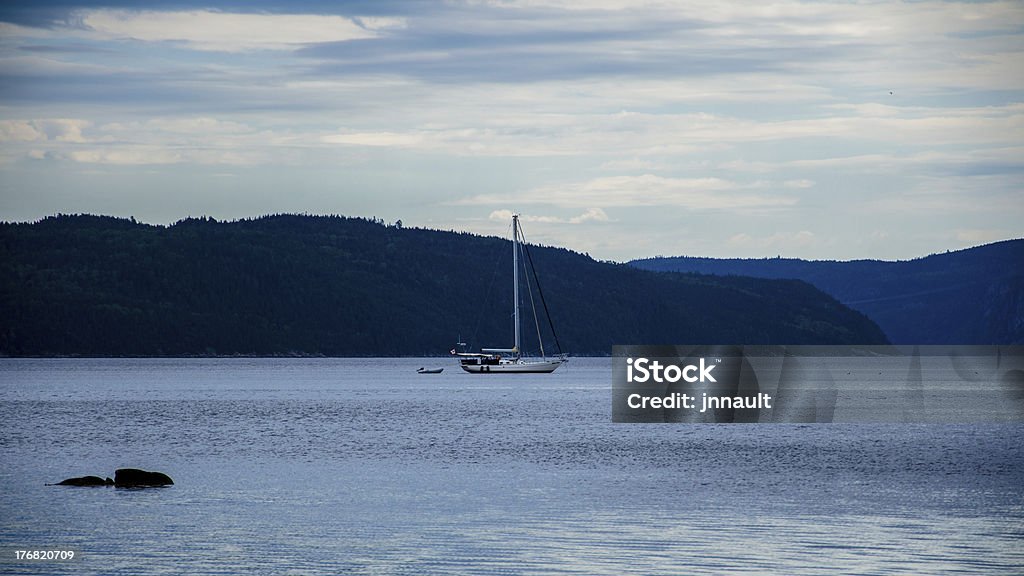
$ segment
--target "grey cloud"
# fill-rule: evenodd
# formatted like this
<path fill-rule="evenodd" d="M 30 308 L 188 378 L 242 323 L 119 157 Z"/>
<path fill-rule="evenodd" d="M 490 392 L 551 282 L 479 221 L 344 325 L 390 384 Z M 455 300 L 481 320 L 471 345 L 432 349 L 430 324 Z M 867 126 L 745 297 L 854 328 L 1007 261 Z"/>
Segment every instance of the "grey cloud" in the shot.
<path fill-rule="evenodd" d="M 234 0 L 213 2 L 204 0 L 160 0 L 141 3 L 137 0 L 105 0 L 98 2 L 75 0 L 35 0 L 31 2 L 0 2 L 0 21 L 26 26 L 45 28 L 62 26 L 72 20 L 75 12 L 84 9 L 99 8 L 135 10 L 187 10 L 216 8 L 227 12 L 298 13 L 379 16 L 400 15 L 428 9 L 431 3 L 414 0 L 295 0 L 285 3 L 275 0 Z"/>
<path fill-rule="evenodd" d="M 584 17 L 560 15 L 558 19 L 548 11 L 516 11 L 514 20 L 505 10 L 469 12 L 456 11 L 411 18 L 406 29 L 372 39 L 315 45 L 299 51 L 298 55 L 324 62 L 314 69 L 316 74 L 331 75 L 378 73 L 403 75 L 426 81 L 451 82 L 522 82 L 573 79 L 594 76 L 616 76 L 656 78 L 758 72 L 776 72 L 788 69 L 793 64 L 853 58 L 873 47 L 823 37 L 777 38 L 770 44 L 754 50 L 706 34 L 717 26 L 687 17 L 663 18 L 657 13 L 635 15 L 623 22 L 614 14 Z"/>

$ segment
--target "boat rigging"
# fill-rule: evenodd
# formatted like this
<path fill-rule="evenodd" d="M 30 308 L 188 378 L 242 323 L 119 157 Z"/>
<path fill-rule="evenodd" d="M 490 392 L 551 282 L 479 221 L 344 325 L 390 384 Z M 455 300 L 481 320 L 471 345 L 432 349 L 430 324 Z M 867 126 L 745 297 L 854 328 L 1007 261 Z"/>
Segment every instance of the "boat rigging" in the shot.
<path fill-rule="evenodd" d="M 537 286 L 539 295 L 556 343 L 559 349 L 559 355 L 552 357 L 545 356 L 542 340 L 540 344 L 541 358 L 526 358 L 522 356 L 519 284 L 519 258 L 521 247 L 522 232 L 519 222 L 519 214 L 512 214 L 513 268 L 513 300 L 514 342 L 512 348 L 484 348 L 478 353 L 469 353 L 452 350 L 451 354 L 457 357 L 461 368 L 467 372 L 476 374 L 499 373 L 551 373 L 568 360 L 567 354 L 561 352 L 543 293 L 538 282 Z M 532 290 L 527 286 L 539 339 L 540 331 Z M 536 271 L 527 249 L 525 253 L 536 279 Z"/>

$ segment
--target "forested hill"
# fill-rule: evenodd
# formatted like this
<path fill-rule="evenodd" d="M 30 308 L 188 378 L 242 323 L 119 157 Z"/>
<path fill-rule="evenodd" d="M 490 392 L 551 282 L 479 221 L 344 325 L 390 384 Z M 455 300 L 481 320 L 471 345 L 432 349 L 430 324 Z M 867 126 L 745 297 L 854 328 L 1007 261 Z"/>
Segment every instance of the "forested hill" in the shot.
<path fill-rule="evenodd" d="M 814 285 L 847 305 L 864 313 L 881 326 L 893 344 L 1024 344 L 1024 239 L 1006 241 L 905 261 L 809 261 L 794 259 L 718 259 L 689 257 L 655 258 L 631 262 L 636 267 L 648 270 L 756 277 L 801 279 Z"/>
<path fill-rule="evenodd" d="M 405 228 L 357 218 L 284 215 L 230 222 L 191 218 L 166 227 L 101 216 L 56 216 L 34 223 L 0 223 L 0 355 L 158 355 L 229 354 L 418 355 L 446 354 L 460 337 L 472 346 L 511 347 L 511 248 L 508 240 L 457 233 Z M 619 264 L 598 262 L 566 249 L 534 247 L 530 249 L 563 350 L 577 354 L 609 354 L 612 344 L 718 343 L 882 343 L 886 338 L 875 324 L 804 282 L 654 273 Z M 524 317 L 524 347 L 536 350 L 532 315 Z M 555 346 L 548 334 L 547 350 Z"/>

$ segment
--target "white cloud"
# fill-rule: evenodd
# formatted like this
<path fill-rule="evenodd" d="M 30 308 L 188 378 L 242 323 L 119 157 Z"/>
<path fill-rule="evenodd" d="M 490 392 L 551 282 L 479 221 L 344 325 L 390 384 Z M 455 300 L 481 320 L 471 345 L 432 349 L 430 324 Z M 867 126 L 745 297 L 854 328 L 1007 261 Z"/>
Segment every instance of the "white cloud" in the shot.
<path fill-rule="evenodd" d="M 896 174 L 913 175 L 919 178 L 926 178 L 938 173 L 946 177 L 951 173 L 979 171 L 986 171 L 1018 173 L 1024 169 L 1024 148 L 1017 146 L 1009 146 L 950 151 L 927 151 L 909 154 L 869 154 L 808 160 L 795 160 L 771 165 L 773 170 L 797 169 L 802 170 L 821 170 L 848 173 L 866 173 L 890 176 Z"/>
<path fill-rule="evenodd" d="M 199 138 L 204 138 L 215 135 L 251 133 L 253 128 L 243 123 L 229 120 L 223 120 L 206 116 L 197 117 L 160 117 L 152 118 L 143 122 L 118 122 L 105 124 L 102 128 L 104 132 L 110 134 L 127 135 L 158 132 L 167 135 L 187 135 Z"/>
<path fill-rule="evenodd" d="M 605 212 L 600 208 L 591 208 L 579 216 L 570 219 L 569 223 L 580 223 L 589 221 L 604 222 L 608 222 L 609 218 Z"/>
<path fill-rule="evenodd" d="M 650 160 L 635 157 L 627 159 L 617 159 L 608 161 L 601 164 L 599 168 L 602 170 L 619 172 L 628 171 L 637 171 L 648 172 L 660 170 L 667 168 L 664 164 Z"/>
<path fill-rule="evenodd" d="M 0 122 L 0 142 L 29 142 L 46 139 L 45 134 L 36 127 L 33 123 L 25 121 L 17 121 L 5 120 Z"/>
<path fill-rule="evenodd" d="M 328 15 L 231 13 L 206 10 L 182 11 L 139 11 L 99 9 L 81 11 L 76 16 L 81 25 L 93 36 L 111 39 L 128 39 L 149 42 L 179 42 L 188 47 L 198 50 L 233 52 L 252 50 L 290 50 L 314 43 L 346 41 L 376 37 L 383 30 L 404 26 L 402 19 L 382 18 L 357 19 Z"/>
<path fill-rule="evenodd" d="M 812 188 L 815 184 L 814 180 L 804 179 L 796 179 L 794 180 L 788 180 L 783 183 L 783 187 L 788 188 L 799 189 Z"/>
<path fill-rule="evenodd" d="M 361 133 L 342 133 L 323 136 L 320 140 L 324 143 L 374 147 L 383 147 L 406 148 L 416 147 L 425 144 L 429 144 L 429 140 L 421 134 L 413 133 L 373 132 L 363 132 Z"/>
<path fill-rule="evenodd" d="M 786 249 L 788 250 L 797 249 L 809 246 L 819 241 L 817 237 L 813 232 L 806 230 L 801 230 L 794 232 L 779 232 L 765 236 L 755 236 L 745 233 L 739 233 L 732 236 L 728 239 L 728 244 L 733 247 L 746 249 L 753 248 L 764 250 Z"/>
<path fill-rule="evenodd" d="M 520 214 L 520 220 L 530 222 L 549 224 L 580 224 L 588 222 L 609 222 L 610 220 L 606 213 L 600 208 L 590 208 L 580 215 L 568 218 L 564 218 L 552 216 L 544 216 L 524 214 Z M 513 214 L 512 210 L 503 209 L 492 211 L 489 215 L 488 220 L 496 222 L 507 222 L 512 218 Z"/>
<path fill-rule="evenodd" d="M 86 150 L 73 150 L 68 153 L 68 157 L 77 162 L 95 164 L 128 165 L 140 165 L 173 164 L 179 163 L 184 160 L 180 153 L 163 148 L 143 147 L 121 147 L 117 148 L 93 148 Z"/>
<path fill-rule="evenodd" d="M 159 117 L 141 121 L 115 122 L 97 124 L 81 119 L 34 119 L 0 120 L 0 143 L 4 143 L 4 156 L 7 161 L 20 157 L 34 159 L 69 160 L 77 163 L 135 165 L 197 164 L 252 165 L 273 162 L 284 164 L 293 161 L 295 149 L 302 149 L 301 138 L 296 142 L 295 137 L 256 129 L 244 123 L 205 117 Z"/>
<path fill-rule="evenodd" d="M 1012 238 L 1013 234 L 1009 231 L 1004 229 L 956 229 L 955 236 L 958 241 L 967 245 L 975 245 L 984 244 L 1006 239 Z"/>
<path fill-rule="evenodd" d="M 78 119 L 40 119 L 36 120 L 0 120 L 0 142 L 36 142 L 45 141 L 81 143 L 86 141 L 82 134 L 82 130 L 90 125 L 89 121 Z"/>
<path fill-rule="evenodd" d="M 936 143 L 992 146 L 1017 144 L 1024 129 L 1024 109 L 1017 105 L 982 108 L 916 108 L 903 112 L 888 107 L 882 115 L 870 115 L 872 108 L 845 109 L 827 116 L 781 120 L 706 113 L 659 113 L 625 112 L 600 113 L 584 110 L 554 114 L 538 114 L 523 109 L 521 105 L 484 90 L 478 98 L 461 107 L 455 117 L 443 107 L 426 106 L 430 114 L 446 114 L 442 117 L 412 117 L 405 121 L 420 123 L 403 131 L 347 131 L 321 137 L 323 143 L 419 150 L 466 156 L 579 156 L 592 154 L 615 157 L 602 163 L 602 169 L 649 171 L 670 165 L 659 157 L 691 155 L 759 142 L 779 142 L 828 137 L 892 145 L 929 146 Z M 734 160 L 738 169 L 757 171 L 768 165 Z"/>
<path fill-rule="evenodd" d="M 603 177 L 589 180 L 542 187 L 512 195 L 512 200 L 524 204 L 544 204 L 567 207 L 587 208 L 671 206 L 693 210 L 714 210 L 793 206 L 797 201 L 795 197 L 769 194 L 755 194 L 739 191 L 742 187 L 733 182 L 712 177 L 700 178 L 669 178 L 648 174 L 640 176 L 625 176 Z M 456 205 L 492 205 L 510 201 L 508 195 L 478 195 L 455 201 Z"/>
<path fill-rule="evenodd" d="M 986 218 L 991 222 L 1009 220 L 1014 222 L 1013 226 L 1020 228 L 1020 223 L 1024 221 L 1024 194 L 1019 173 L 1008 174 L 926 175 L 918 175 L 913 185 L 907 189 L 861 202 L 855 207 L 858 211 L 869 214 L 898 214 L 918 222 L 928 222 L 938 215 L 955 223 Z"/>

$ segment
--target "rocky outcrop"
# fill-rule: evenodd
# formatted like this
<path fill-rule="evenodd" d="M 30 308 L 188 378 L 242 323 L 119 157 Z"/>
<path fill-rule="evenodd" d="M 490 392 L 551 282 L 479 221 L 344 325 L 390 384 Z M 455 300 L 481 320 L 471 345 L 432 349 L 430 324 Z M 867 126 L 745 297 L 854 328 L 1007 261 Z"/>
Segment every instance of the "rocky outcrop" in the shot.
<path fill-rule="evenodd" d="M 81 477 L 68 478 L 54 485 L 71 486 L 107 486 L 114 485 L 114 481 L 108 477 L 106 479 L 96 476 L 85 476 Z"/>
<path fill-rule="evenodd" d="M 118 469 L 115 471 L 114 484 L 117 487 L 149 487 L 173 485 L 172 479 L 165 474 L 158 472 L 153 472 L 136 469 Z"/>
<path fill-rule="evenodd" d="M 114 486 L 120 488 L 132 488 L 155 487 L 173 485 L 173 480 L 164 473 L 125 468 L 126 469 L 116 469 L 114 479 L 95 476 L 88 476 L 69 478 L 55 484 L 46 484 L 48 485 L 71 486 Z"/>

